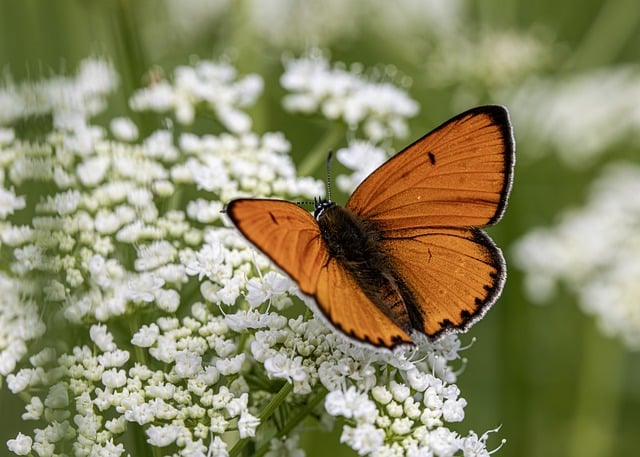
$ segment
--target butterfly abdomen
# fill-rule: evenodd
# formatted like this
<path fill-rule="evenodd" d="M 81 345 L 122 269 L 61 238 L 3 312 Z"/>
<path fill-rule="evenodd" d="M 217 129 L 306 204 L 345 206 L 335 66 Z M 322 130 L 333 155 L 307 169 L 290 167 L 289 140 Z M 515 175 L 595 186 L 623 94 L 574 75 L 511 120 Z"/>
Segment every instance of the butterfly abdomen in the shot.
<path fill-rule="evenodd" d="M 349 210 L 335 204 L 331 204 L 322 211 L 318 219 L 321 234 L 331 257 L 335 258 L 349 273 L 362 289 L 366 295 L 392 320 L 402 329 L 409 332 L 412 327 L 406 305 L 397 280 L 392 271 L 386 254 L 380 249 L 380 231 L 370 222 L 359 218 Z"/>

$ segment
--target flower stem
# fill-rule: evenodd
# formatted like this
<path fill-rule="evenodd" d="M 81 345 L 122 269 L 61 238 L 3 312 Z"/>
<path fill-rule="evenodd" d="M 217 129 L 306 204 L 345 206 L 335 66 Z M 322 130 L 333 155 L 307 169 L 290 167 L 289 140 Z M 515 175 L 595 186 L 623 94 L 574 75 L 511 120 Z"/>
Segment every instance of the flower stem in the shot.
<path fill-rule="evenodd" d="M 324 399 L 328 392 L 323 386 L 320 391 L 295 415 L 273 436 L 267 440 L 258 448 L 254 454 L 254 457 L 259 457 L 265 454 L 269 450 L 271 441 L 275 438 L 281 438 L 287 435 L 301 422 L 314 410 L 318 403 Z"/>
<path fill-rule="evenodd" d="M 334 125 L 316 145 L 309 154 L 308 153 L 298 167 L 298 174 L 301 176 L 311 175 L 320 165 L 324 159 L 326 159 L 328 151 L 332 149 L 342 135 L 344 135 L 345 127 L 342 123 L 335 123 Z"/>
<path fill-rule="evenodd" d="M 291 383 L 285 383 L 280 390 L 265 407 L 259 416 L 261 426 L 269 419 L 292 390 L 293 387 Z M 234 457 L 238 456 L 246 445 L 250 442 L 251 438 L 243 438 L 238 441 L 229 452 L 229 457 Z"/>

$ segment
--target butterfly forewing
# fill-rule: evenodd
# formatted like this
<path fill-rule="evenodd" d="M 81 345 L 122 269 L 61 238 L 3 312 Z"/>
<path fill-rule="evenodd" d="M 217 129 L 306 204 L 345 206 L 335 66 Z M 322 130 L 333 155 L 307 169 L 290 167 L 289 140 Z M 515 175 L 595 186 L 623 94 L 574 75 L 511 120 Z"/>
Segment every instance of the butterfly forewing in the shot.
<path fill-rule="evenodd" d="M 312 215 L 307 211 L 292 203 L 280 200 L 260 199 L 240 199 L 229 202 L 226 211 L 233 222 L 246 238 L 259 248 L 298 283 L 303 293 L 314 294 L 320 269 L 328 261 L 328 253 L 322 243 L 318 226 Z"/>
<path fill-rule="evenodd" d="M 498 106 L 483 106 L 460 114 L 407 147 L 376 170 L 356 189 L 346 206 L 359 216 L 378 223 L 382 227 L 389 225 L 395 229 L 421 227 L 482 226 L 497 222 L 503 212 L 511 185 L 514 156 L 514 146 L 508 114 L 505 108 Z"/>

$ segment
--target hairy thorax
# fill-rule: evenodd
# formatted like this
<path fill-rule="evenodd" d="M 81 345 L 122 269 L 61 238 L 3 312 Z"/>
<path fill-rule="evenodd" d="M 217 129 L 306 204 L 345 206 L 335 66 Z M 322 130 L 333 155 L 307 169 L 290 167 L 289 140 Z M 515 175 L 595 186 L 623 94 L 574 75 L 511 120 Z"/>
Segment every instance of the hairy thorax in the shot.
<path fill-rule="evenodd" d="M 335 259 L 346 269 L 368 297 L 391 319 L 400 327 L 408 332 L 412 327 L 403 297 L 400 290 L 400 285 L 391 268 L 388 257 L 382 250 L 380 246 L 380 233 L 373 223 L 360 219 L 347 209 L 332 203 L 323 210 L 318 219 L 321 234 L 331 257 Z"/>

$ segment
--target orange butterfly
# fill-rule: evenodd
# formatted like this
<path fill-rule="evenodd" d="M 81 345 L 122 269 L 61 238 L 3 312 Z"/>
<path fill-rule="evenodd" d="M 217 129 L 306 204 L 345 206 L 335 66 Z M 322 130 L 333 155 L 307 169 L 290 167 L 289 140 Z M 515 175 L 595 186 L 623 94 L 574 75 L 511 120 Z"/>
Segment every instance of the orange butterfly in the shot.
<path fill-rule="evenodd" d="M 501 293 L 506 277 L 506 266 L 500 250 L 480 227 L 495 224 L 504 212 L 511 187 L 515 156 L 512 129 L 507 110 L 501 106 L 481 106 L 458 115 L 410 145 L 378 168 L 357 187 L 344 208 L 329 200 L 316 200 L 314 216 L 293 202 L 266 199 L 236 199 L 227 204 L 227 213 L 241 233 L 297 282 L 302 292 L 314 297 L 320 310 L 335 327 L 356 340 L 390 348 L 402 343 L 412 343 L 411 333 L 417 331 L 432 339 L 454 330 L 464 330 L 481 318 Z"/>

